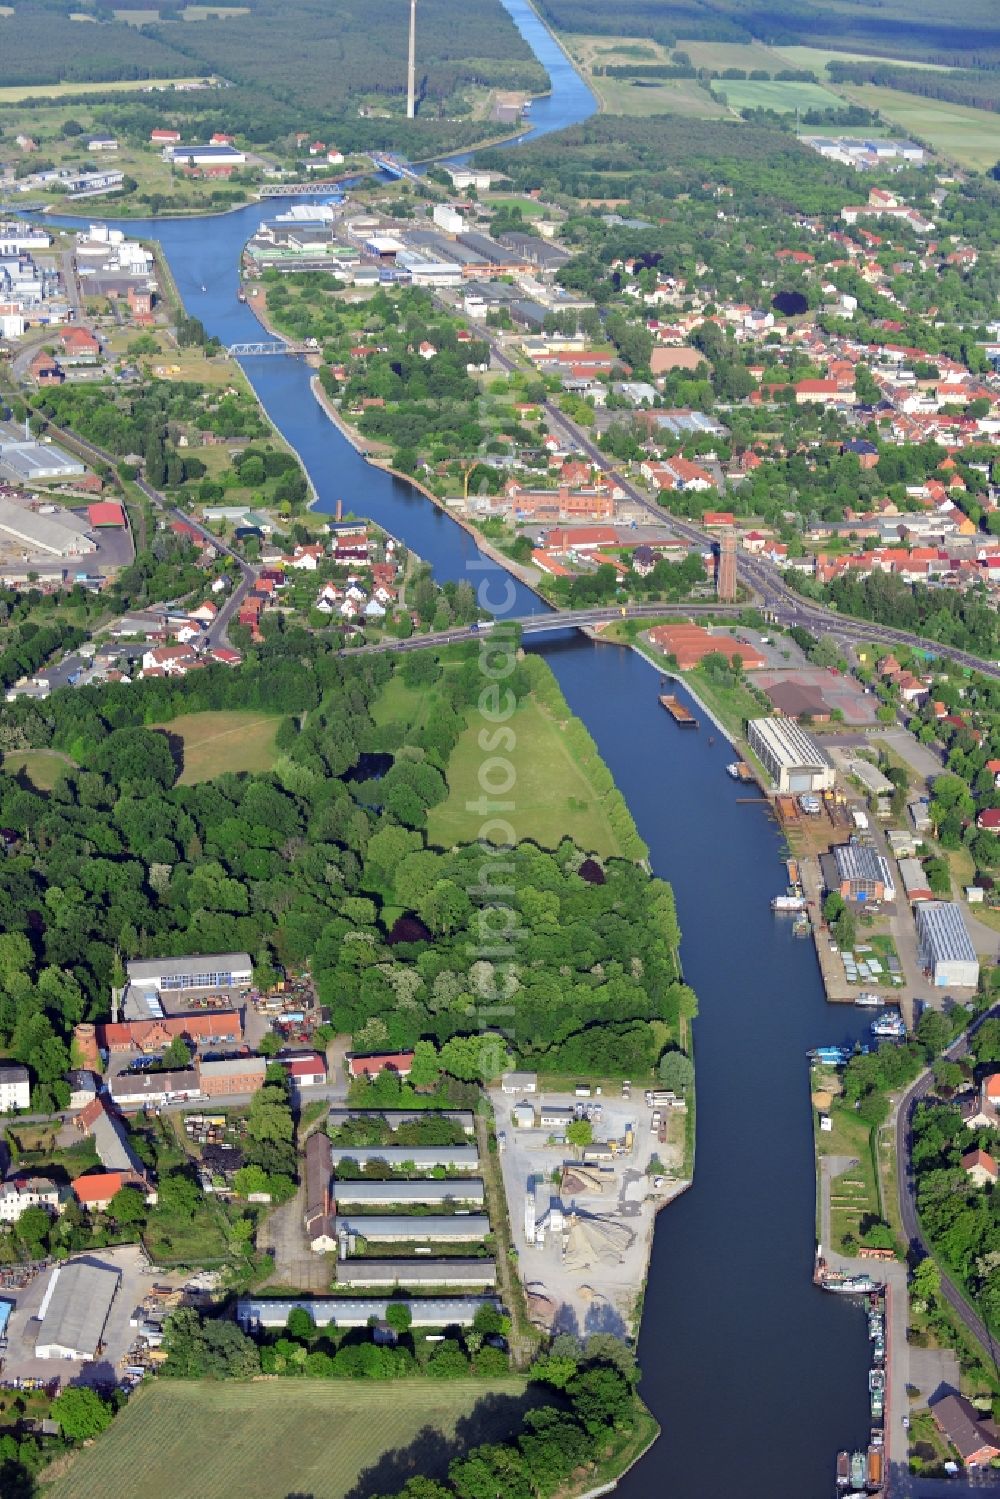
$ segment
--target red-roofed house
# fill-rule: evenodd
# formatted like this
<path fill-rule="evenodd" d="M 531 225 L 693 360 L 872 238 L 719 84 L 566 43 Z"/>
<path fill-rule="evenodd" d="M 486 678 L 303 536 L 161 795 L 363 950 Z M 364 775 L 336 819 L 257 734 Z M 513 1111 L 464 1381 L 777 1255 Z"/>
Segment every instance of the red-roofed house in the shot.
<path fill-rule="evenodd" d="M 827 379 L 805 379 L 795 383 L 794 387 L 796 404 L 815 402 L 822 404 L 829 404 L 842 399 L 845 394 L 837 380 Z"/>
<path fill-rule="evenodd" d="M 97 1047 L 110 1052 L 135 1049 L 145 1053 L 152 1053 L 162 1049 L 179 1035 L 197 1044 L 236 1044 L 242 1040 L 242 1029 L 238 1012 L 225 1010 L 211 1010 L 194 1014 L 118 1023 L 98 1023 L 96 1027 Z"/>
<path fill-rule="evenodd" d="M 353 1078 L 363 1077 L 374 1078 L 389 1069 L 402 1077 L 408 1076 L 412 1068 L 413 1052 L 398 1052 L 389 1054 L 376 1054 L 365 1056 L 349 1056 L 348 1061 L 349 1074 Z"/>
<path fill-rule="evenodd" d="M 981 1149 L 974 1149 L 962 1156 L 960 1163 L 967 1176 L 975 1185 L 980 1187 L 996 1183 L 999 1174 L 996 1160 L 987 1152 Z"/>
<path fill-rule="evenodd" d="M 1000 834 L 1000 809 L 986 809 L 979 813 L 977 819 L 977 826 L 982 830 L 990 831 L 995 834 Z"/>
<path fill-rule="evenodd" d="M 40 386 L 49 386 L 63 383 L 66 375 L 56 361 L 43 351 L 39 351 L 32 360 L 29 367 L 30 373 L 36 384 Z"/>
<path fill-rule="evenodd" d="M 280 1059 L 289 1080 L 293 1087 L 301 1088 L 315 1086 L 326 1083 L 327 1071 L 325 1059 L 319 1053 L 309 1053 L 293 1057 Z"/>
<path fill-rule="evenodd" d="M 177 130 L 159 127 L 152 130 L 150 136 L 151 143 L 158 145 L 166 145 L 179 143 L 181 139 L 181 133 Z"/>
<path fill-rule="evenodd" d="M 994 786 L 1000 789 L 1000 759 L 993 759 L 986 762 L 985 768 L 994 776 Z"/>
<path fill-rule="evenodd" d="M 71 362 L 76 361 L 90 362 L 97 359 L 100 354 L 100 345 L 98 339 L 86 328 L 79 326 L 72 326 L 61 331 L 60 338 L 66 359 Z"/>
<path fill-rule="evenodd" d="M 120 1171 L 91 1172 L 73 1180 L 72 1188 L 78 1203 L 88 1211 L 106 1211 L 119 1190 L 130 1183 L 132 1179 L 125 1173 Z"/>
<path fill-rule="evenodd" d="M 572 547 L 575 551 L 584 551 L 616 544 L 618 540 L 618 533 L 613 526 L 594 526 L 573 528 L 551 528 L 546 537 L 547 546 L 554 551 Z"/>

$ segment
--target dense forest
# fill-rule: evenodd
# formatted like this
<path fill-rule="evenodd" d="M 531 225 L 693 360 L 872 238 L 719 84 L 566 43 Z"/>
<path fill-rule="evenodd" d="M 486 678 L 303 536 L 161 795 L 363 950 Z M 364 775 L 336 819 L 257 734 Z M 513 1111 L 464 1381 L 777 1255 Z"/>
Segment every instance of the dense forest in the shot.
<path fill-rule="evenodd" d="M 333 8 L 321 0 L 259 0 L 234 25 L 231 19 L 190 21 L 170 19 L 173 7 L 161 7 L 161 23 L 137 29 L 111 20 L 88 24 L 70 22 L 66 13 L 77 6 L 30 0 L 13 17 L 0 19 L 0 54 L 4 61 L 4 82 L 30 84 L 219 74 L 235 86 L 229 93 L 236 116 L 224 129 L 251 128 L 253 140 L 271 140 L 297 129 L 338 128 L 338 143 L 344 150 L 393 143 L 418 154 L 482 136 L 483 122 L 473 124 L 461 91 L 472 85 L 542 92 L 547 78 L 498 0 L 469 7 L 457 0 L 421 0 L 418 36 L 418 84 L 420 112 L 417 124 L 359 117 L 362 106 L 378 112 L 406 97 L 406 9 L 393 0 L 342 0 Z M 254 130 L 254 103 L 276 128 L 266 137 Z"/>
<path fill-rule="evenodd" d="M 578 33 L 650 38 L 671 46 L 676 39 L 746 41 L 757 38 L 773 45 L 807 44 L 924 60 L 951 66 L 991 66 L 1000 60 L 1000 32 L 992 0 L 952 0 L 945 12 L 915 14 L 911 0 L 883 0 L 873 8 L 847 0 L 815 0 L 804 6 L 789 0 L 651 0 L 624 0 L 612 9 L 597 0 L 540 0 L 540 8 L 555 28 Z"/>
<path fill-rule="evenodd" d="M 167 42 L 120 22 L 110 21 L 105 24 L 73 22 L 63 15 L 57 20 L 49 10 L 28 4 L 17 8 L 16 14 L 0 17 L 0 56 L 3 60 L 4 85 L 49 85 L 61 82 L 111 81 L 192 76 L 200 70 Z"/>
<path fill-rule="evenodd" d="M 543 1069 L 614 1075 L 648 1073 L 695 1004 L 676 969 L 678 933 L 671 890 L 630 862 L 610 861 L 598 875 L 581 876 L 584 855 L 567 843 L 551 854 L 524 843 L 492 861 L 479 845 L 444 852 L 426 846 L 426 810 L 447 795 L 444 770 L 483 680 L 475 646 L 456 649 L 447 669 L 429 653 L 403 658 L 402 676 L 435 700 L 425 728 L 415 733 L 372 718 L 372 707 L 395 668 L 390 656 L 346 659 L 295 629 L 261 646 L 238 673 L 213 667 L 181 682 L 158 680 L 58 692 L 46 701 L 11 704 L 0 727 L 4 748 L 53 747 L 76 761 L 47 796 L 9 775 L 0 775 L 0 823 L 20 840 L 0 869 L 0 1040 L 47 1087 L 58 1083 L 67 1067 L 73 1025 L 106 1012 L 108 989 L 120 959 L 142 954 L 247 950 L 264 970 L 310 964 L 333 1023 L 373 1050 L 469 1036 L 473 1062 L 451 1053 L 451 1074 L 467 1081 L 504 1060 L 505 1049 Z M 225 775 L 210 783 L 180 786 L 167 737 L 146 728 L 183 712 L 231 707 L 284 713 L 277 740 L 280 758 L 272 775 Z M 380 781 L 350 776 L 366 750 L 393 757 Z M 506 683 L 516 698 L 531 689 L 531 673 L 518 665 Z M 403 941 L 392 930 L 403 913 L 417 918 Z M 483 1046 L 500 1013 L 505 1036 Z"/>
<path fill-rule="evenodd" d="M 632 118 L 598 115 L 553 137 L 525 143 L 516 153 L 478 152 L 476 161 L 506 172 L 520 191 L 541 188 L 545 193 L 569 193 L 582 198 L 632 198 L 643 191 L 670 200 L 701 189 L 706 173 L 732 185 L 735 193 L 758 213 L 773 211 L 835 213 L 858 192 L 851 169 L 823 161 L 787 133 L 768 125 L 686 119 L 679 116 Z"/>

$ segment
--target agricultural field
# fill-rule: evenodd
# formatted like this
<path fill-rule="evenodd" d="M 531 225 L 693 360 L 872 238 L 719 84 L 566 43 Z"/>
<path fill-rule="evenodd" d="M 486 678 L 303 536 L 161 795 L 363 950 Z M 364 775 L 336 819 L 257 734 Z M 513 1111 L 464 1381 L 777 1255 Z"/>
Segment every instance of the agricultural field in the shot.
<path fill-rule="evenodd" d="M 509 725 L 516 736 L 516 746 L 508 755 L 517 777 L 508 798 L 516 809 L 508 817 L 518 839 L 529 838 L 543 847 L 554 848 L 568 835 L 582 850 L 604 856 L 621 856 L 621 847 L 603 805 L 586 772 L 567 743 L 564 728 L 533 695 L 520 703 Z M 461 735 L 447 768 L 448 800 L 428 811 L 428 838 L 432 844 L 445 848 L 479 839 L 484 817 L 467 809 L 467 803 L 475 804 L 483 794 L 477 777 L 485 756 L 478 743 L 479 725 L 474 724 Z M 559 794 L 553 797 L 553 786 L 559 787 Z"/>
<path fill-rule="evenodd" d="M 590 78 L 589 81 L 597 94 L 606 113 L 639 117 L 668 114 L 704 119 L 722 119 L 728 111 L 695 79 L 642 80 L 633 82 L 626 79 Z"/>
<path fill-rule="evenodd" d="M 3 772 L 11 776 L 23 775 L 36 790 L 44 792 L 52 790 L 61 774 L 68 768 L 75 768 L 75 763 L 69 756 L 57 751 L 43 749 L 28 751 L 16 751 L 4 753 L 2 763 Z"/>
<path fill-rule="evenodd" d="M 721 71 L 727 68 L 758 69 L 774 73 L 782 68 L 796 65 L 785 62 L 775 49 L 757 40 L 748 43 L 683 40 L 678 42 L 678 49 L 688 55 L 695 67 Z"/>
<path fill-rule="evenodd" d="M 519 1426 L 524 1406 L 525 1380 L 510 1378 L 497 1381 L 416 1379 L 394 1383 L 391 1394 L 382 1386 L 350 1381 L 277 1380 L 251 1384 L 161 1381 L 137 1392 L 103 1437 L 77 1457 L 66 1474 L 45 1492 L 54 1499 L 208 1499 L 282 1499 L 292 1493 L 318 1499 L 346 1499 L 366 1474 L 364 1492 L 394 1490 L 411 1469 L 442 1478 L 451 1459 L 472 1444 L 504 1438 Z M 462 1438 L 455 1442 L 456 1427 L 462 1422 Z"/>
<path fill-rule="evenodd" d="M 884 119 L 893 121 L 905 134 L 920 138 L 936 152 L 952 159 L 960 165 L 977 170 L 990 170 L 1000 159 L 1000 116 L 993 112 L 977 110 L 944 101 L 871 85 L 842 85 L 844 97 L 867 108 L 880 111 Z"/>
<path fill-rule="evenodd" d="M 814 71 L 819 76 L 823 76 L 830 62 L 896 62 L 909 68 L 916 68 L 934 71 L 953 71 L 943 65 L 906 59 L 894 59 L 861 51 L 844 51 L 804 46 L 776 46 L 768 49 L 773 63 L 775 59 L 781 68 L 788 68 Z M 696 44 L 688 44 L 687 49 L 693 54 Z M 742 64 L 735 63 L 729 65 L 738 67 Z"/>
<path fill-rule="evenodd" d="M 222 20 L 249 14 L 251 8 L 240 6 L 188 5 L 181 13 L 185 21 L 199 21 L 213 19 Z"/>
<path fill-rule="evenodd" d="M 605 113 L 641 117 L 662 114 L 676 114 L 698 118 L 722 118 L 726 112 L 695 79 L 609 78 L 592 70 L 610 66 L 665 64 L 670 63 L 670 52 L 659 44 L 648 40 L 629 39 L 613 42 L 606 36 L 569 35 L 561 38 L 580 67 L 597 96 Z"/>
<path fill-rule="evenodd" d="M 0 86 L 0 105 L 18 103 L 28 98 L 37 99 L 41 98 L 55 99 L 113 92 L 139 92 L 149 89 L 170 89 L 179 84 L 194 84 L 204 80 L 204 75 L 183 79 L 135 79 L 131 80 Z M 0 7 L 0 14 L 12 15 L 15 11 Z"/>
<path fill-rule="evenodd" d="M 168 734 L 173 741 L 180 741 L 178 752 L 183 768 L 179 777 L 179 784 L 193 784 L 212 779 L 226 772 L 266 772 L 273 768 L 277 755 L 274 742 L 281 716 L 229 710 L 182 715 L 167 723 L 154 726 Z"/>
<path fill-rule="evenodd" d="M 768 109 L 782 113 L 791 113 L 797 110 L 834 109 L 842 106 L 842 101 L 838 96 L 822 86 L 805 82 L 732 80 L 722 78 L 713 81 L 712 90 L 717 98 L 724 98 L 732 109 Z"/>

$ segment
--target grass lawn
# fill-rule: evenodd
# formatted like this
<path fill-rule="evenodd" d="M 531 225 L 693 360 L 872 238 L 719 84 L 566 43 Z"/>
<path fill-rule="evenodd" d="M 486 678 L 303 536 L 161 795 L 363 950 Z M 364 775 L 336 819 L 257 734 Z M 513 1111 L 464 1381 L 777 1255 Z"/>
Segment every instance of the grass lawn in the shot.
<path fill-rule="evenodd" d="M 693 689 L 706 703 L 730 731 L 742 739 L 745 735 L 747 719 L 761 715 L 763 711 L 755 696 L 739 681 L 731 686 L 720 686 L 710 679 L 704 670 L 699 667 L 682 674 L 681 683 L 689 682 Z"/>
<path fill-rule="evenodd" d="M 408 686 L 398 671 L 383 688 L 371 710 L 374 722 L 380 727 L 392 722 L 404 723 L 413 732 L 423 726 L 430 701 L 427 692 L 422 688 Z"/>
<path fill-rule="evenodd" d="M 760 108 L 789 113 L 800 110 L 837 108 L 842 102 L 837 96 L 822 86 L 806 82 L 786 81 L 741 81 L 721 78 L 713 81 L 712 88 L 717 98 L 724 96 L 729 106 L 735 109 Z"/>
<path fill-rule="evenodd" d="M 833 1247 L 842 1251 L 844 1236 L 849 1233 L 857 1239 L 860 1220 L 867 1215 L 879 1216 L 879 1199 L 875 1181 L 868 1126 L 850 1110 L 835 1103 L 829 1112 L 833 1127 L 831 1133 L 816 1131 L 818 1154 L 848 1156 L 856 1159 L 856 1163 L 832 1180 L 830 1194 L 830 1224 Z"/>
<path fill-rule="evenodd" d="M 179 784 L 193 784 L 212 779 L 226 772 L 261 772 L 271 770 L 276 760 L 275 736 L 281 720 L 280 716 L 232 710 L 181 715 L 168 723 L 153 726 L 181 739 L 183 769 L 179 778 Z"/>
<path fill-rule="evenodd" d="M 953 159 L 961 165 L 980 170 L 987 170 L 995 164 L 1000 154 L 1000 126 L 996 113 L 974 109 L 944 101 L 871 85 L 843 85 L 845 97 L 867 108 L 878 110 L 907 134 L 919 135 L 936 151 Z"/>
<path fill-rule="evenodd" d="M 518 839 L 529 838 L 546 848 L 555 848 L 567 835 L 583 850 L 607 856 L 621 856 L 621 846 L 587 772 L 566 743 L 563 726 L 532 696 L 522 702 L 508 725 L 516 735 L 516 746 L 508 757 L 517 775 L 508 797 L 516 806 L 508 816 Z M 461 735 L 448 766 L 449 795 L 446 801 L 428 812 L 428 836 L 431 843 L 445 848 L 477 840 L 485 820 L 479 813 L 467 811 L 466 803 L 475 803 L 483 796 L 477 775 L 489 757 L 478 745 L 480 725 L 476 722 Z"/>
<path fill-rule="evenodd" d="M 60 775 L 69 767 L 74 767 L 75 763 L 69 756 L 57 751 L 42 749 L 22 752 L 9 752 L 3 755 L 3 769 L 9 776 L 23 773 L 37 791 L 51 791 Z"/>
<path fill-rule="evenodd" d="M 225 1261 L 228 1257 L 229 1243 L 227 1226 L 221 1206 L 206 1196 L 190 1221 L 183 1221 L 176 1217 L 160 1222 L 154 1209 L 142 1237 L 151 1262 L 162 1266 L 179 1265 L 201 1265 L 208 1266 Z"/>
<path fill-rule="evenodd" d="M 444 1478 L 449 1461 L 470 1445 L 506 1437 L 521 1425 L 526 1381 L 508 1377 L 498 1381 L 416 1379 L 396 1382 L 390 1391 L 380 1385 L 351 1381 L 274 1380 L 251 1384 L 159 1381 L 135 1394 L 108 1432 L 74 1461 L 67 1474 L 46 1491 L 56 1499 L 202 1499 L 278 1499 L 294 1493 L 317 1499 L 345 1499 L 365 1473 L 374 1479 L 364 1492 L 394 1491 L 411 1469 Z M 454 1441 L 457 1423 L 462 1422 L 462 1437 Z"/>

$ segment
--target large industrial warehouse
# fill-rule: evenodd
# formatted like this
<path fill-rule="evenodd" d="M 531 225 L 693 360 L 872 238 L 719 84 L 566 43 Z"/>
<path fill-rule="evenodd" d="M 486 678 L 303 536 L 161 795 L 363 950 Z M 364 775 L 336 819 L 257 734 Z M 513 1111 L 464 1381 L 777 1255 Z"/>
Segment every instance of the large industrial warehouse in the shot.
<path fill-rule="evenodd" d="M 495 1263 L 490 1259 L 469 1259 L 457 1257 L 437 1259 L 411 1257 L 402 1259 L 378 1259 L 361 1257 L 337 1262 L 336 1284 L 364 1289 L 407 1287 L 457 1287 L 490 1290 L 495 1287 L 497 1275 Z"/>
<path fill-rule="evenodd" d="M 946 988 L 977 988 L 979 979 L 979 961 L 967 930 L 960 905 L 952 902 L 927 901 L 916 905 L 914 909 L 918 940 L 918 956 L 921 967 L 928 973 L 934 986 Z"/>
<path fill-rule="evenodd" d="M 91 1260 L 77 1260 L 54 1269 L 39 1310 L 40 1329 L 36 1341 L 35 1353 L 39 1359 L 93 1360 L 100 1348 L 111 1308 L 120 1285 L 121 1275 L 117 1269 Z"/>
<path fill-rule="evenodd" d="M 247 1332 L 263 1328 L 285 1328 L 292 1309 L 302 1309 L 308 1313 L 316 1327 L 358 1328 L 368 1326 L 371 1319 L 384 1320 L 389 1305 L 403 1305 L 410 1310 L 413 1327 L 470 1326 L 482 1305 L 498 1306 L 494 1296 L 470 1296 L 457 1298 L 395 1299 L 391 1302 L 385 1299 L 312 1298 L 288 1299 L 239 1298 L 236 1311 L 237 1320 Z"/>
<path fill-rule="evenodd" d="M 402 1145 L 362 1146 L 339 1145 L 333 1147 L 331 1152 L 333 1165 L 349 1160 L 362 1167 L 374 1161 L 382 1161 L 394 1169 L 406 1162 L 418 1169 L 439 1167 L 457 1171 L 474 1171 L 479 1166 L 479 1152 L 475 1145 L 447 1146 L 422 1146 Z"/>
<path fill-rule="evenodd" d="M 794 721 L 782 718 L 761 718 L 748 721 L 747 742 L 774 782 L 777 791 L 782 794 L 814 793 L 832 789 L 835 782 L 835 771 L 831 760 L 824 750 Z"/>
<path fill-rule="evenodd" d="M 484 1201 L 484 1184 L 481 1178 L 456 1178 L 448 1180 L 427 1179 L 421 1180 L 366 1180 L 362 1181 L 338 1180 L 334 1183 L 333 1193 L 339 1209 L 345 1205 L 370 1206 L 412 1205 L 439 1206 L 449 1201 L 482 1205 Z"/>
<path fill-rule="evenodd" d="M 489 1217 L 484 1214 L 456 1214 L 451 1215 L 405 1214 L 389 1215 L 339 1214 L 336 1221 L 338 1234 L 358 1237 L 373 1242 L 404 1242 L 427 1243 L 435 1241 L 447 1241 L 462 1243 L 483 1240 L 490 1231 Z"/>

